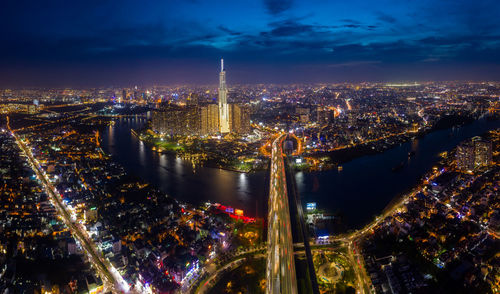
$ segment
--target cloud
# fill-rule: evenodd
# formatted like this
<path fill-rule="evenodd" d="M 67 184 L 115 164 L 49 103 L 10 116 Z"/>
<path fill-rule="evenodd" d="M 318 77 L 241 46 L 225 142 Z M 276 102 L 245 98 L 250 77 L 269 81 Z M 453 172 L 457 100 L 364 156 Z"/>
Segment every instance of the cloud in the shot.
<path fill-rule="evenodd" d="M 274 28 L 269 32 L 270 35 L 277 36 L 290 36 L 313 32 L 313 26 L 311 25 L 307 25 L 301 24 L 295 21 L 288 20 L 283 22 L 275 23 L 273 24 Z M 267 32 L 263 33 L 267 35 Z"/>
<path fill-rule="evenodd" d="M 379 18 L 379 20 L 387 23 L 391 23 L 392 24 L 396 22 L 396 18 L 395 18 L 392 16 L 382 12 L 379 12 L 378 20 Z"/>
<path fill-rule="evenodd" d="M 268 12 L 269 13 L 273 15 L 277 15 L 288 10 L 292 7 L 292 0 L 264 0 L 264 3 L 266 8 Z"/>
<path fill-rule="evenodd" d="M 362 24 L 358 21 L 353 19 L 342 19 L 339 21 L 344 22 L 350 24 L 355 24 L 359 25 Z"/>
<path fill-rule="evenodd" d="M 0 50 L 0 72 L 9 73 L 9 69 L 34 66 L 41 72 L 58 64 L 76 72 L 82 67 L 93 66 L 104 71 L 116 65 L 126 67 L 149 62 L 151 68 L 163 69 L 158 64 L 193 63 L 192 72 L 198 71 L 197 65 L 209 64 L 222 56 L 244 68 L 260 65 L 279 68 L 310 65 L 336 71 L 362 71 L 363 68 L 374 69 L 397 66 L 409 72 L 417 66 L 436 67 L 461 64 L 479 64 L 500 68 L 500 24 L 495 14 L 500 5 L 496 0 L 472 1 L 420 1 L 398 5 L 396 0 L 390 0 L 381 13 L 378 5 L 367 4 L 365 11 L 360 11 L 353 1 L 345 3 L 347 10 L 340 9 L 330 1 L 318 1 L 314 4 L 298 5 L 292 0 L 267 0 L 257 3 L 257 8 L 235 1 L 219 6 L 223 1 L 212 2 L 195 0 L 196 4 L 181 2 L 173 4 L 162 1 L 152 1 L 147 5 L 125 0 L 119 4 L 105 1 L 111 9 L 103 9 L 100 5 L 74 4 L 27 4 L 28 0 L 10 1 L 0 11 L 0 24 L 3 28 Z M 213 15 L 225 14 L 221 19 Z M 111 16 L 105 11 L 115 11 Z M 239 18 L 242 13 L 246 19 Z M 177 4 L 179 9 L 172 9 Z"/>
<path fill-rule="evenodd" d="M 220 25 L 221 26 L 216 27 L 220 30 L 227 33 L 232 36 L 237 36 L 242 34 L 242 33 L 234 31 L 224 26 Z"/>

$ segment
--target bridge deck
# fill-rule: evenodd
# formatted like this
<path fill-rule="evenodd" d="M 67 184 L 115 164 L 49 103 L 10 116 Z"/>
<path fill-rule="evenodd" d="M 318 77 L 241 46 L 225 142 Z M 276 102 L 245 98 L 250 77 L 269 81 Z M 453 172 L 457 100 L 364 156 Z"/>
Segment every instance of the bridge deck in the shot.
<path fill-rule="evenodd" d="M 266 272 L 267 282 L 267 293 L 298 293 L 297 288 L 295 265 L 293 251 L 293 243 L 291 227 L 289 205 L 286 184 L 285 168 L 283 159 L 282 146 L 283 141 L 286 136 L 282 135 L 275 140 L 272 145 L 269 203 L 268 224 L 268 252 Z"/>

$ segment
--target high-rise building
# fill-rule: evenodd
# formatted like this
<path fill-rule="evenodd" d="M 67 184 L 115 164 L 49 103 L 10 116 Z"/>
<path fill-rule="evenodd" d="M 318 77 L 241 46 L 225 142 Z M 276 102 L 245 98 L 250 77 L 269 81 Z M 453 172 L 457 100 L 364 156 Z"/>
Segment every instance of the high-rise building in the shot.
<path fill-rule="evenodd" d="M 484 140 L 480 137 L 475 137 L 470 140 L 463 142 L 457 147 L 456 154 L 457 167 L 461 170 L 466 171 L 471 171 L 477 168 L 490 165 L 492 162 L 492 143 L 488 141 Z"/>
<path fill-rule="evenodd" d="M 248 107 L 238 104 L 230 104 L 230 128 L 231 132 L 234 132 L 240 134 L 246 134 L 250 132 L 250 113 Z"/>
<path fill-rule="evenodd" d="M 185 122 L 181 123 L 181 127 L 184 127 L 185 129 L 184 135 L 196 135 L 200 134 L 200 128 L 201 124 L 200 117 L 200 111 L 199 107 L 193 106 L 189 106 L 186 108 L 185 115 Z"/>
<path fill-rule="evenodd" d="M 219 99 L 218 104 L 211 104 L 199 105 L 199 99 L 198 95 L 193 93 L 187 98 L 185 107 L 171 105 L 158 111 L 154 111 L 152 117 L 152 129 L 156 132 L 163 134 L 174 135 L 205 135 L 226 134 L 232 132 L 239 134 L 246 134 L 250 132 L 250 112 L 248 106 L 237 104 L 229 104 L 227 101 L 227 90 L 225 78 L 225 73 L 223 65 L 223 60 L 221 60 L 221 66 L 219 90 Z"/>
<path fill-rule="evenodd" d="M 474 161 L 475 167 L 487 166 L 491 164 L 492 162 L 492 143 L 488 141 L 479 138 L 474 141 L 475 143 L 475 151 Z"/>
<path fill-rule="evenodd" d="M 220 109 L 218 104 L 211 103 L 200 106 L 177 106 L 171 105 L 160 110 L 153 111 L 152 116 L 152 129 L 158 133 L 170 135 L 214 135 L 220 133 Z M 240 104 L 227 104 L 228 109 L 229 123 L 228 127 L 229 131 L 239 134 L 246 134 L 250 132 L 250 112 L 248 107 Z"/>
<path fill-rule="evenodd" d="M 220 133 L 224 134 L 230 132 L 230 120 L 229 107 L 227 102 L 227 98 L 228 90 L 226 84 L 226 75 L 225 75 L 223 59 L 221 59 L 221 71 L 219 75 L 219 83 L 218 96 L 219 102 L 219 121 Z"/>
<path fill-rule="evenodd" d="M 467 142 L 463 142 L 459 145 L 457 146 L 456 153 L 456 158 L 457 166 L 460 170 L 467 171 L 472 171 L 474 168 L 474 157 L 475 159 L 474 150 L 474 145 L 472 142 L 468 141 Z"/>
<path fill-rule="evenodd" d="M 200 131 L 201 135 L 210 135 L 218 133 L 220 131 L 219 122 L 219 108 L 217 104 L 208 104 L 200 108 L 201 120 L 201 129 Z"/>
<path fill-rule="evenodd" d="M 126 102 L 127 94 L 127 93 L 126 89 L 123 89 L 122 94 L 122 102 Z"/>
<path fill-rule="evenodd" d="M 187 136 L 200 134 L 200 109 L 197 107 L 186 107 L 170 106 L 159 111 L 154 111 L 152 115 L 152 129 L 156 132 L 169 135 L 180 135 Z"/>

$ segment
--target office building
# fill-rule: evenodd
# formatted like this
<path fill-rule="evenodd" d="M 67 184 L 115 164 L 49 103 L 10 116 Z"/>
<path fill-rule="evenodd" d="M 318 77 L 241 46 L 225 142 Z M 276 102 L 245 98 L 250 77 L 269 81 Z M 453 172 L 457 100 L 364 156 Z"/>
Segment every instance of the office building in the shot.
<path fill-rule="evenodd" d="M 475 137 L 470 140 L 463 142 L 457 147 L 456 154 L 457 167 L 461 170 L 466 171 L 471 171 L 475 169 L 483 166 L 487 166 L 492 164 L 492 143 L 488 141 L 484 140 L 480 137 Z"/>
<path fill-rule="evenodd" d="M 221 67 L 219 89 L 219 99 L 218 104 L 209 104 L 199 105 L 199 96 L 192 92 L 186 100 L 186 106 L 171 105 L 158 111 L 154 111 L 152 117 L 152 130 L 158 133 L 169 135 L 211 135 L 232 133 L 241 134 L 246 134 L 250 132 L 250 109 L 245 105 L 227 102 L 227 95 L 228 91 L 226 85 L 223 63 L 221 59 Z"/>
<path fill-rule="evenodd" d="M 457 168 L 463 171 L 472 171 L 474 168 L 474 160 L 475 158 L 474 145 L 472 142 L 468 141 L 467 142 L 463 142 L 459 145 L 457 147 L 456 152 L 456 156 Z"/>
<path fill-rule="evenodd" d="M 473 142 L 475 143 L 474 158 L 474 163 L 476 168 L 483 166 L 487 166 L 491 164 L 492 164 L 492 143 L 488 141 L 478 138 Z"/>
<path fill-rule="evenodd" d="M 218 91 L 219 107 L 219 121 L 220 133 L 224 134 L 230 132 L 230 121 L 229 106 L 227 102 L 227 98 L 228 90 L 226 84 L 226 75 L 225 75 L 223 59 L 221 59 L 221 71 L 219 75 L 219 87 Z"/>
<path fill-rule="evenodd" d="M 250 113 L 249 108 L 243 105 L 237 104 L 230 104 L 230 130 L 235 133 L 242 134 L 246 134 L 250 132 Z"/>
<path fill-rule="evenodd" d="M 207 104 L 207 105 L 200 107 L 201 123 L 201 129 L 200 131 L 201 135 L 213 135 L 219 133 L 219 108 L 217 104 Z"/>
<path fill-rule="evenodd" d="M 177 135 L 187 136 L 192 135 L 196 135 L 200 133 L 200 109 L 197 107 L 188 107 L 170 106 L 159 111 L 154 111 L 152 115 L 152 129 L 156 132 L 163 134 L 176 136 Z"/>

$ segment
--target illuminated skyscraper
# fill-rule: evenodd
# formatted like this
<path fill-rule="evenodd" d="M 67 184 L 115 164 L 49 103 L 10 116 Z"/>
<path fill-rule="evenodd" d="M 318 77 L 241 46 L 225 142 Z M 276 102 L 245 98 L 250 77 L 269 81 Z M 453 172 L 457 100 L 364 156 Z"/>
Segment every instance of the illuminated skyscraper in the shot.
<path fill-rule="evenodd" d="M 203 135 L 214 135 L 220 131 L 219 122 L 219 112 L 218 105 L 214 104 L 208 104 L 200 108 L 201 122 L 201 129 L 200 133 Z"/>
<path fill-rule="evenodd" d="M 188 107 L 171 106 L 152 113 L 152 130 L 161 134 L 186 136 L 199 134 L 201 125 L 200 117 L 200 109 L 197 107 Z"/>
<path fill-rule="evenodd" d="M 478 168 L 492 164 L 492 146 L 491 142 L 484 140 L 480 137 L 475 137 L 470 140 L 461 143 L 457 148 L 456 154 L 457 166 L 460 169 L 466 171 L 471 171 Z"/>
<path fill-rule="evenodd" d="M 250 115 L 248 107 L 243 105 L 235 104 L 229 104 L 230 113 L 230 131 L 239 134 L 248 134 L 250 131 Z"/>
<path fill-rule="evenodd" d="M 475 167 L 487 166 L 492 164 L 492 143 L 489 141 L 483 140 L 479 138 L 475 140 L 475 147 L 474 154 L 475 152 L 474 161 Z"/>
<path fill-rule="evenodd" d="M 463 142 L 459 145 L 457 146 L 456 153 L 456 158 L 457 166 L 460 170 L 467 171 L 472 171 L 474 168 L 474 145 L 473 143 L 468 141 L 469 142 Z"/>
<path fill-rule="evenodd" d="M 220 122 L 219 125 L 220 129 L 220 133 L 230 133 L 230 125 L 229 120 L 230 120 L 228 103 L 227 102 L 227 94 L 228 92 L 226 84 L 226 78 L 224 68 L 223 59 L 221 59 L 221 71 L 219 77 L 219 87 L 218 91 L 219 107 L 219 118 Z"/>

